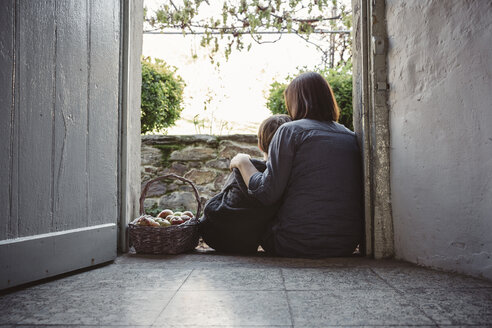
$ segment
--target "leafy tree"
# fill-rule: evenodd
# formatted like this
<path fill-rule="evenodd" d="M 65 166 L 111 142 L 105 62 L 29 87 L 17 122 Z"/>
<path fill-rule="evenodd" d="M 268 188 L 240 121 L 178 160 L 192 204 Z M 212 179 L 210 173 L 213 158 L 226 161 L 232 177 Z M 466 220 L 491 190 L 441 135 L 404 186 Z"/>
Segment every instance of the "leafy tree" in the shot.
<path fill-rule="evenodd" d="M 158 131 L 172 126 L 179 119 L 182 109 L 184 82 L 180 76 L 176 74 L 176 68 L 172 68 L 160 59 L 156 59 L 152 63 L 151 57 L 142 58 L 142 76 L 141 99 L 141 133 L 143 134 L 147 132 Z"/>
<path fill-rule="evenodd" d="M 284 92 L 287 86 L 287 83 L 282 83 L 275 81 L 270 86 L 269 95 L 267 99 L 266 107 L 270 110 L 272 114 L 287 114 L 287 110 L 284 97 Z M 290 79 L 289 77 L 285 80 Z"/>
<path fill-rule="evenodd" d="M 240 51 L 245 48 L 250 49 L 251 43 L 246 44 L 242 35 L 250 35 L 255 43 L 269 43 L 276 42 L 282 37 L 282 33 L 293 33 L 306 41 L 315 45 L 323 54 L 324 64 L 332 68 L 335 64 L 335 51 L 339 60 L 343 62 L 350 57 L 350 36 L 348 31 L 351 26 L 351 9 L 342 4 L 340 0 L 223 0 L 221 7 L 210 6 L 210 0 L 159 0 L 163 3 L 158 10 L 152 12 L 145 10 L 146 31 L 170 30 L 181 31 L 185 34 L 203 34 L 201 45 L 205 47 L 210 47 L 212 62 L 215 53 L 219 52 L 219 40 L 227 39 L 224 52 L 227 59 L 234 48 Z M 263 40 L 263 33 L 273 33 L 278 32 L 275 39 Z"/>
<path fill-rule="evenodd" d="M 352 66 L 350 62 L 347 65 L 333 69 L 329 68 L 317 68 L 314 70 L 322 75 L 329 83 L 332 89 L 338 104 L 340 112 L 339 122 L 353 131 L 352 98 L 352 76 L 351 72 Z M 267 98 L 267 108 L 274 114 L 287 114 L 284 96 L 284 92 L 288 84 L 289 83 L 281 83 L 276 81 L 271 84 L 268 97 Z M 298 70 L 296 75 L 309 71 L 305 68 Z M 287 76 L 286 81 L 292 80 L 293 76 Z"/>

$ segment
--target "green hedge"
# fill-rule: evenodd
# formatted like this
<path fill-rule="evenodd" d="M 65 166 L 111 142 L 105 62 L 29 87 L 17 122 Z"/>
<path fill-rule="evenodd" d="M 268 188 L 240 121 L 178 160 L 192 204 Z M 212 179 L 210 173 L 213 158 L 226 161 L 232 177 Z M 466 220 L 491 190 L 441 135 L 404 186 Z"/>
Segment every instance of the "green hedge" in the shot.
<path fill-rule="evenodd" d="M 351 72 L 352 66 L 350 63 L 345 66 L 334 69 L 316 69 L 314 70 L 322 75 L 329 83 L 333 91 L 340 110 L 340 115 L 339 122 L 353 131 L 352 100 L 352 76 Z M 284 98 L 284 91 L 288 84 L 275 81 L 270 86 L 269 95 L 267 99 L 267 107 L 271 112 L 273 114 L 287 114 L 287 111 Z M 309 70 L 304 68 L 299 71 L 296 76 Z M 286 81 L 292 80 L 293 76 L 287 76 Z"/>
<path fill-rule="evenodd" d="M 151 57 L 142 58 L 142 76 L 141 99 L 141 134 L 148 132 L 157 131 L 173 126 L 179 118 L 182 110 L 183 92 L 185 84 L 181 77 L 176 74 L 176 68 L 171 67 L 161 60 L 157 59 L 152 62 Z"/>

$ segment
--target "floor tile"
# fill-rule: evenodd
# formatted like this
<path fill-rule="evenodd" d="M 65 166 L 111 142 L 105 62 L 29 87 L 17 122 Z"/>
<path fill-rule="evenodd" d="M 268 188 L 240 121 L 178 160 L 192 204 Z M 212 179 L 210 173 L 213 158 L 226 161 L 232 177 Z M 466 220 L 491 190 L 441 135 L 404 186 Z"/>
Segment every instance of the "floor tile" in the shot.
<path fill-rule="evenodd" d="M 433 325 L 432 320 L 427 317 L 417 308 L 395 291 L 391 290 L 341 290 L 337 291 L 287 291 L 292 313 L 295 327 L 320 327 L 344 325 L 352 326 L 363 325 Z"/>
<path fill-rule="evenodd" d="M 290 325 L 236 325 L 154 325 L 151 327 L 164 328 L 192 328 L 190 327 L 197 328 L 292 328 L 292 326 Z"/>
<path fill-rule="evenodd" d="M 248 325 L 258 326 L 259 325 L 291 325 L 286 294 L 282 291 L 179 291 L 155 323 L 155 325 L 186 325 L 190 326 L 211 325 L 223 326 Z"/>
<path fill-rule="evenodd" d="M 410 301 L 419 306 L 421 310 L 434 320 L 441 325 L 492 325 L 492 288 L 485 288 L 481 289 L 446 290 L 436 289 L 424 289 L 407 291 L 404 296 Z"/>
<path fill-rule="evenodd" d="M 119 290 L 110 290 L 66 291 L 62 292 L 57 300 L 51 302 L 43 306 L 42 310 L 31 313 L 18 323 L 20 324 L 69 325 L 150 325 L 158 316 L 175 292 L 167 291 L 143 291 L 123 289 Z"/>
<path fill-rule="evenodd" d="M 318 267 L 359 267 L 363 266 L 368 267 L 391 267 L 412 266 L 406 262 L 391 260 L 378 260 L 362 257 L 333 258 L 317 259 L 288 258 L 278 257 L 272 257 L 261 254 L 250 256 L 243 256 L 224 254 L 214 252 L 204 253 L 199 253 L 195 252 L 175 255 L 156 255 L 134 254 L 127 254 L 120 256 L 115 260 L 115 264 L 119 265 L 132 266 L 143 264 L 148 268 L 182 267 L 199 269 L 225 267 L 275 268 Z"/>
<path fill-rule="evenodd" d="M 151 325 L 158 327 L 280 327 L 395 326 L 414 326 L 425 327 L 438 325 L 449 327 L 490 327 L 492 303 L 492 282 L 423 268 L 404 262 L 391 260 L 379 261 L 363 258 L 342 258 L 317 260 L 274 258 L 263 256 L 237 256 L 221 254 L 201 254 L 191 253 L 174 256 L 121 256 L 112 264 L 56 279 L 0 296 L 0 328 L 21 327 L 147 327 Z"/>
<path fill-rule="evenodd" d="M 14 324 L 20 322 L 20 321 L 33 313 L 38 313 L 44 311 L 46 305 L 57 301 L 60 297 L 60 292 L 56 290 L 43 291 L 39 290 L 33 290 L 31 287 L 26 289 L 20 290 L 6 295 L 0 296 L 0 324 Z"/>
<path fill-rule="evenodd" d="M 386 281 L 397 289 L 403 290 L 415 288 L 430 288 L 447 289 L 470 288 L 492 287 L 492 282 L 457 274 L 442 272 L 435 270 L 419 267 L 411 266 L 413 267 L 381 268 L 373 268 L 374 271 Z"/>
<path fill-rule="evenodd" d="M 82 325 L 84 326 L 76 325 L 20 325 L 10 326 L 13 328 L 73 328 L 77 327 L 90 328 L 127 328 L 132 327 L 145 328 L 149 328 L 153 326 L 149 325 L 140 325 L 134 324 L 132 325 Z M 2 326 L 0 326 L 0 328 L 5 328 Z"/>
<path fill-rule="evenodd" d="M 36 286 L 35 289 L 75 289 L 79 290 L 92 289 L 120 289 L 122 288 L 140 290 L 177 290 L 192 271 L 192 269 L 181 269 L 169 268 L 151 269 L 120 266 L 116 265 L 111 265 L 104 267 L 95 269 L 75 275 L 52 281 Z"/>
<path fill-rule="evenodd" d="M 182 290 L 263 290 L 283 290 L 282 279 L 281 274 L 279 269 L 262 269 L 240 268 L 224 268 L 212 270 L 208 269 L 204 270 L 194 270 L 181 289 Z"/>
<path fill-rule="evenodd" d="M 330 268 L 294 268 L 282 269 L 286 290 L 336 290 L 357 289 L 390 289 L 392 288 L 381 279 L 368 268 L 341 268 L 334 267 Z"/>

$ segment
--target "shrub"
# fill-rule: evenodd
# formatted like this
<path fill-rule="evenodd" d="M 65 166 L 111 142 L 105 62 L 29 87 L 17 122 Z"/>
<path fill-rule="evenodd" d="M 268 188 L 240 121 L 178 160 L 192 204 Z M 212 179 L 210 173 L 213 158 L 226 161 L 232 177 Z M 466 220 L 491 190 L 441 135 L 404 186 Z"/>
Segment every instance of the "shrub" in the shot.
<path fill-rule="evenodd" d="M 147 132 L 158 131 L 172 126 L 179 119 L 182 109 L 184 82 L 180 76 L 176 74 L 176 68 L 171 67 L 161 60 L 156 58 L 152 63 L 151 57 L 142 58 L 142 76 L 141 99 L 141 133 L 143 134 Z"/>
<path fill-rule="evenodd" d="M 332 89 L 339 107 L 340 111 L 339 123 L 343 124 L 349 129 L 353 130 L 352 101 L 352 77 L 351 70 L 352 66 L 349 62 L 347 65 L 333 69 L 323 68 L 317 68 L 314 70 L 322 75 L 329 83 Z M 275 81 L 270 86 L 269 94 L 267 100 L 267 107 L 272 114 L 287 114 L 287 111 L 284 98 L 284 91 L 288 84 Z M 309 71 L 305 68 L 299 70 L 296 76 L 304 72 Z M 289 76 L 285 79 L 288 81 L 293 79 L 293 76 Z"/>

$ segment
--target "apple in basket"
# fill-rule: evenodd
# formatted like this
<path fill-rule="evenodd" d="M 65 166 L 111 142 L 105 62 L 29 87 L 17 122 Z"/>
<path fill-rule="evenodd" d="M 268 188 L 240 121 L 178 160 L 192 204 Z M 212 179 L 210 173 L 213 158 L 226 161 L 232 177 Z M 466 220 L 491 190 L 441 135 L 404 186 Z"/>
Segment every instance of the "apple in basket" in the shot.
<path fill-rule="evenodd" d="M 171 225 L 177 225 L 181 224 L 185 222 L 180 216 L 173 216 L 171 219 Z"/>
<path fill-rule="evenodd" d="M 142 226 L 148 226 L 159 227 L 160 225 L 159 223 L 155 221 L 153 217 L 149 216 L 143 216 L 141 217 L 140 217 L 136 224 Z"/>
<path fill-rule="evenodd" d="M 171 223 L 166 219 L 165 219 L 158 217 L 155 221 L 159 223 L 160 227 L 166 227 L 171 225 Z"/>
<path fill-rule="evenodd" d="M 187 215 L 184 215 L 184 214 L 179 217 L 185 222 L 191 219 L 191 217 Z"/>
<path fill-rule="evenodd" d="M 174 214 L 172 210 L 169 209 L 165 209 L 159 213 L 158 217 L 161 218 L 165 219 L 166 218 L 170 215 L 173 215 Z"/>
<path fill-rule="evenodd" d="M 148 223 L 147 218 L 151 218 L 151 216 L 144 214 L 137 218 L 132 221 L 131 223 L 137 225 L 148 225 Z"/>
<path fill-rule="evenodd" d="M 189 216 L 187 217 L 193 218 L 194 216 L 192 212 L 190 211 L 185 211 L 184 210 L 183 215 Z"/>

